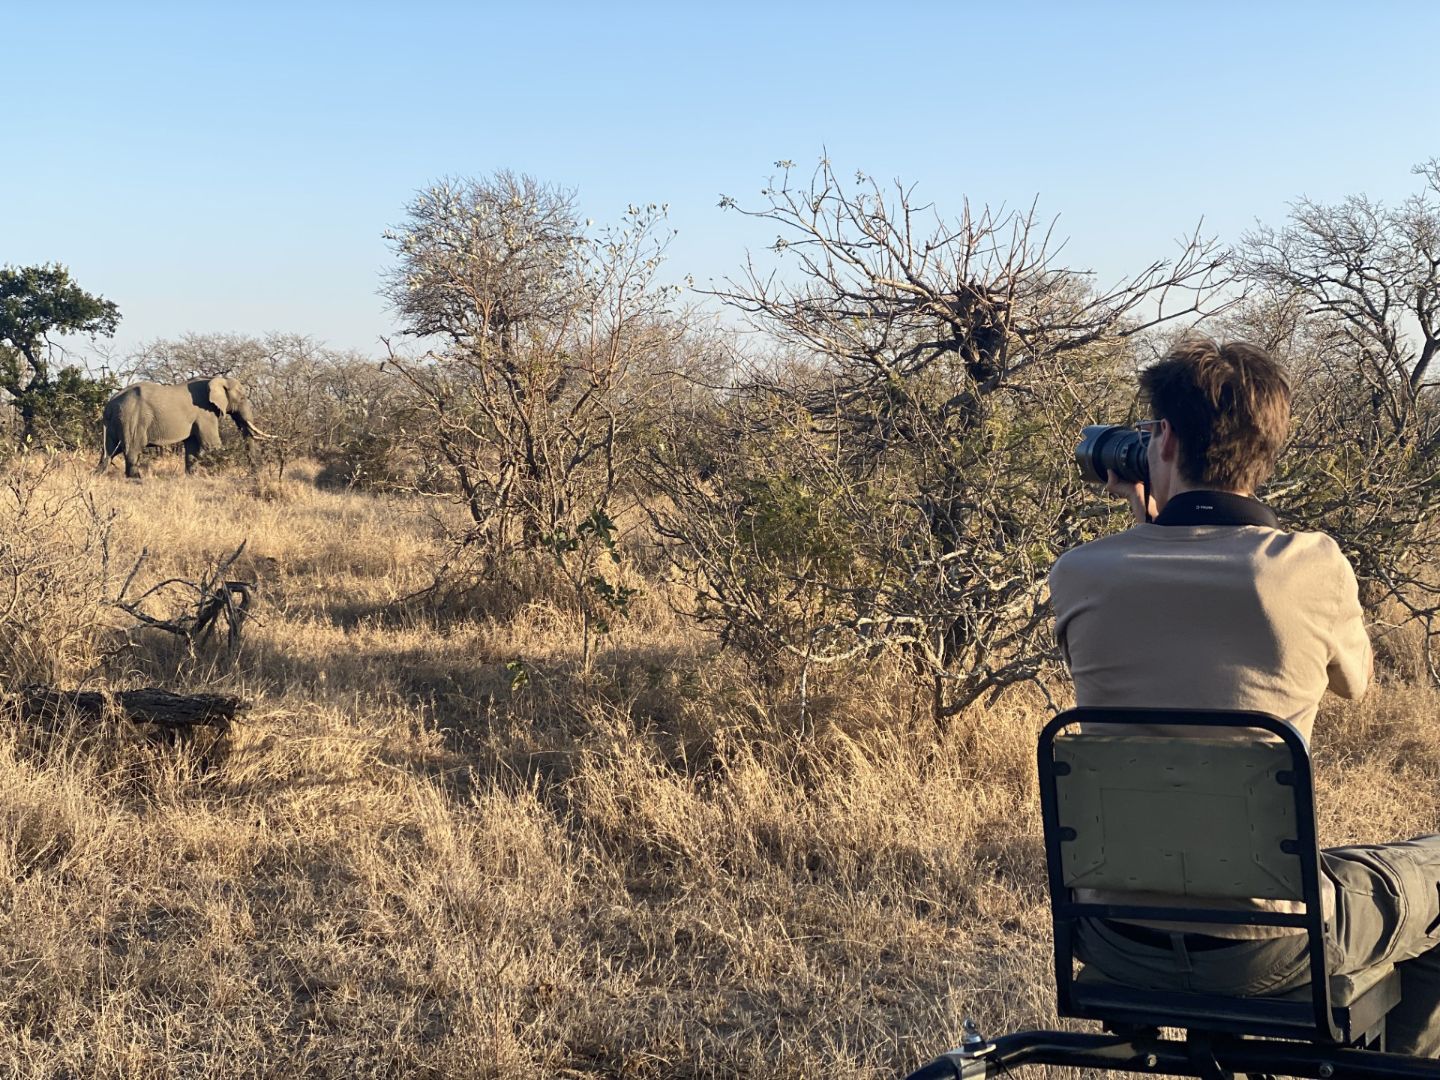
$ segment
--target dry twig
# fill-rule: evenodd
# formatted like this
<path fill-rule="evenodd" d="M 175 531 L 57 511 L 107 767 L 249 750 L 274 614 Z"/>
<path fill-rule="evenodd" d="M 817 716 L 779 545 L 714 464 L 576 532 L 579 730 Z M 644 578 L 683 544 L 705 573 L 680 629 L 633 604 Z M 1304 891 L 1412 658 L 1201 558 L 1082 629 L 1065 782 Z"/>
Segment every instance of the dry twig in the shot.
<path fill-rule="evenodd" d="M 254 583 L 227 579 L 226 575 L 246 548 L 246 542 L 242 542 L 233 553 L 223 559 L 197 583 L 181 578 L 169 578 L 153 586 L 133 599 L 125 598 L 149 553 L 148 548 L 141 551 L 114 604 L 147 626 L 179 636 L 193 656 L 196 647 L 208 644 L 221 620 L 226 623 L 226 646 L 233 651 L 238 646 L 243 628 L 251 613 Z M 175 612 L 168 617 L 159 617 L 145 610 L 145 602 L 176 588 L 189 597 L 183 603 L 171 605 Z"/>

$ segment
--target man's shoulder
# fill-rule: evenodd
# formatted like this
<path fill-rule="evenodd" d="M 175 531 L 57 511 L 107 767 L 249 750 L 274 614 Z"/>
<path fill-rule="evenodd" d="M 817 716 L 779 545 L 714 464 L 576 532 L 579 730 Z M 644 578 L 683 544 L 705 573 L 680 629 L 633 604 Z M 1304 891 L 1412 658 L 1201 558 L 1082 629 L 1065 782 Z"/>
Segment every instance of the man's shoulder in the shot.
<path fill-rule="evenodd" d="M 1299 559 L 1335 562 L 1348 562 L 1338 544 L 1328 533 L 1313 531 L 1300 531 L 1290 532 L 1278 530 L 1267 530 L 1258 548 L 1263 554 L 1275 556 L 1286 556 Z"/>
<path fill-rule="evenodd" d="M 1063 552 L 1055 562 L 1052 572 L 1063 567 L 1070 569 L 1095 562 L 1120 557 L 1144 543 L 1142 531 L 1150 526 L 1136 526 L 1126 530 L 1094 539 L 1078 545 Z"/>
<path fill-rule="evenodd" d="M 1089 541 L 1063 552 L 1051 567 L 1049 578 L 1052 593 L 1071 582 L 1110 577 L 1114 566 L 1144 542 L 1137 534 L 1141 527 L 1137 527 Z"/>
<path fill-rule="evenodd" d="M 1102 571 L 1142 550 L 1148 558 L 1162 558 L 1171 541 L 1177 544 L 1173 554 L 1187 558 L 1197 553 L 1193 544 L 1200 544 L 1216 557 L 1245 561 L 1249 559 L 1338 564 L 1347 561 L 1335 540 L 1326 533 L 1263 527 L 1224 529 L 1145 525 L 1135 527 L 1086 542 L 1062 553 L 1051 568 L 1051 581 Z"/>

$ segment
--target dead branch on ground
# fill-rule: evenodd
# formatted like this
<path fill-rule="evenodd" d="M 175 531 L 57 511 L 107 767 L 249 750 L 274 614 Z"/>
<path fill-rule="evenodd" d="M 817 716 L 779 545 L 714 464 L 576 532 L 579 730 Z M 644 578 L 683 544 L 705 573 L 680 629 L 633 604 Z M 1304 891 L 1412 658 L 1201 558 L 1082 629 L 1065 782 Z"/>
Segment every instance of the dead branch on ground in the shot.
<path fill-rule="evenodd" d="M 227 574 L 245 549 L 247 540 L 197 582 L 181 578 L 168 578 L 130 600 L 126 595 L 149 554 L 144 548 L 131 570 L 115 602 L 116 606 L 140 621 L 140 625 L 161 630 L 179 637 L 193 656 L 197 647 L 208 644 L 223 619 L 226 629 L 226 644 L 231 651 L 237 648 L 254 599 L 254 582 L 227 579 Z M 145 611 L 146 601 L 155 601 L 162 596 L 169 596 L 171 612 L 166 618 Z"/>

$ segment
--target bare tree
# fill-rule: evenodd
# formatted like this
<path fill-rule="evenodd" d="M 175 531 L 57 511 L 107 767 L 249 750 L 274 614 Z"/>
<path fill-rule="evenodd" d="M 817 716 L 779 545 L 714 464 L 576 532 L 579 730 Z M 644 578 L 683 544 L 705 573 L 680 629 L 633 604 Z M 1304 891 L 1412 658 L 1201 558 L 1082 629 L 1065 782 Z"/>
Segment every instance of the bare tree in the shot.
<path fill-rule="evenodd" d="M 474 525 L 461 544 L 482 554 L 478 574 L 493 577 L 513 557 L 542 552 L 568 582 L 582 615 L 585 662 L 590 662 L 591 634 L 629 595 L 601 572 L 602 560 L 615 554 L 613 503 L 631 451 L 626 436 L 654 385 L 652 355 L 664 355 L 680 328 L 669 312 L 673 291 L 657 284 L 656 275 L 668 239 L 662 206 L 631 206 L 620 225 L 588 235 L 574 222 L 569 196 L 505 172 L 487 181 L 443 182 L 415 199 L 408 225 L 389 234 L 401 259 L 389 292 L 408 334 L 443 342 L 416 359 L 391 350 L 390 363 L 409 383 L 425 419 L 415 427 L 418 446 L 452 476 Z"/>
<path fill-rule="evenodd" d="M 257 371 L 271 365 L 291 341 L 310 342 L 299 335 L 272 335 L 268 338 L 234 333 L 191 333 L 172 339 L 157 339 L 143 343 L 124 363 L 126 377 L 165 383 L 180 383 L 192 378 L 223 376 L 237 377 L 251 384 Z"/>
<path fill-rule="evenodd" d="M 420 192 L 408 206 L 406 223 L 383 234 L 395 247 L 399 262 L 388 278 L 385 293 L 405 325 L 406 333 L 418 337 L 438 336 L 460 349 L 510 348 L 516 335 L 528 327 L 565 319 L 577 271 L 576 252 L 585 244 L 572 193 L 505 170 L 485 179 L 445 179 Z"/>
<path fill-rule="evenodd" d="M 744 275 L 717 292 L 789 359 L 781 376 L 772 369 L 731 401 L 732 418 L 707 470 L 688 470 L 677 460 L 657 464 L 658 481 L 672 496 L 655 518 L 703 595 L 702 612 L 720 616 L 737 633 L 799 658 L 803 668 L 901 647 L 933 685 L 936 717 L 948 715 L 989 691 L 1032 677 L 1054 656 L 1043 597 L 1045 575 L 1058 550 L 1095 531 L 1070 458 L 1080 425 L 1127 408 L 1133 339 L 1174 319 L 1204 315 L 1230 278 L 1219 249 L 1195 235 L 1177 254 L 1106 290 L 1056 263 L 1050 232 L 1034 213 L 963 209 L 959 220 L 945 220 L 900 183 L 887 190 L 863 174 L 846 183 L 823 161 L 808 183 L 795 183 L 785 162 L 758 210 L 721 204 L 778 228 L 773 255 L 789 275 L 748 262 Z M 734 470 L 723 484 L 702 475 Z"/>
<path fill-rule="evenodd" d="M 1295 392 L 1295 434 L 1269 496 L 1290 522 L 1333 534 L 1356 567 L 1376 611 L 1389 599 L 1424 630 L 1426 663 L 1433 678 L 1440 679 L 1440 541 L 1433 524 L 1440 509 L 1440 385 L 1435 358 L 1440 354 L 1440 161 L 1417 167 L 1424 189 L 1394 208 L 1358 195 L 1330 207 L 1302 199 L 1283 228 L 1260 226 L 1246 237 L 1241 248 L 1242 269 L 1256 282 L 1249 301 L 1230 315 L 1231 331 L 1262 340 L 1290 365 Z"/>
<path fill-rule="evenodd" d="M 1278 296 L 1296 298 L 1299 316 L 1320 321 L 1332 354 L 1339 347 L 1350 360 L 1350 375 L 1364 385 L 1371 399 L 1369 427 L 1376 437 L 1408 443 L 1422 398 L 1440 387 L 1435 361 L 1440 351 L 1440 160 L 1432 160 L 1414 170 L 1426 181 L 1423 189 L 1393 209 L 1359 194 L 1330 207 L 1305 199 L 1294 205 L 1289 223 L 1283 227 L 1260 226 L 1245 237 L 1241 249 L 1243 270 Z M 1432 436 L 1423 449 L 1432 454 L 1438 445 Z"/>
<path fill-rule="evenodd" d="M 280 439 L 272 452 L 281 458 L 309 455 L 328 461 L 345 457 L 355 480 L 371 479 L 354 474 L 363 465 L 372 470 L 388 467 L 383 458 L 394 455 L 400 429 L 406 421 L 408 405 L 394 376 L 382 372 L 379 361 L 356 351 L 331 349 L 307 335 L 275 332 L 263 336 L 190 333 L 175 339 L 158 339 L 142 346 L 127 362 L 131 377 L 175 384 L 194 377 L 229 375 L 244 382 L 266 427 Z"/>

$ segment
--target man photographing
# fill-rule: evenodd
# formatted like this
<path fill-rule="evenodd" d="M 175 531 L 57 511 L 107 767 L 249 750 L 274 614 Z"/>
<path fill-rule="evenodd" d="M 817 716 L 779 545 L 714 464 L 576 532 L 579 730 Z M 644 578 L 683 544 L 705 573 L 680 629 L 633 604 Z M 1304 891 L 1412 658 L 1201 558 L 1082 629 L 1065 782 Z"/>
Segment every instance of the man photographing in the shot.
<path fill-rule="evenodd" d="M 1270 477 L 1289 428 L 1290 392 L 1284 373 L 1265 351 L 1247 343 L 1219 344 L 1197 336 L 1141 374 L 1140 385 L 1154 419 L 1145 422 L 1150 488 L 1109 475 L 1106 491 L 1128 498 L 1135 526 L 1068 551 L 1049 575 L 1057 638 L 1081 706 L 1258 710 L 1290 721 L 1308 741 L 1325 690 L 1352 698 L 1364 694 L 1373 664 L 1353 570 L 1330 536 L 1287 532 L 1254 493 Z M 1440 1056 L 1440 835 L 1402 843 L 1333 849 L 1321 853 L 1333 974 L 1351 974 L 1384 962 L 1397 964 L 1402 978 L 1402 1003 L 1388 1016 L 1390 1050 L 1417 1056 Z M 1283 993 L 1306 984 L 1309 973 L 1304 931 L 1283 927 L 1096 920 L 1084 922 L 1076 946 L 1083 960 L 1118 982 L 1149 989 L 1183 989 L 1249 996 Z M 1084 900 L 1146 903 L 1145 894 L 1091 893 Z M 1151 733 L 1184 738 L 1184 729 L 1158 727 Z"/>

